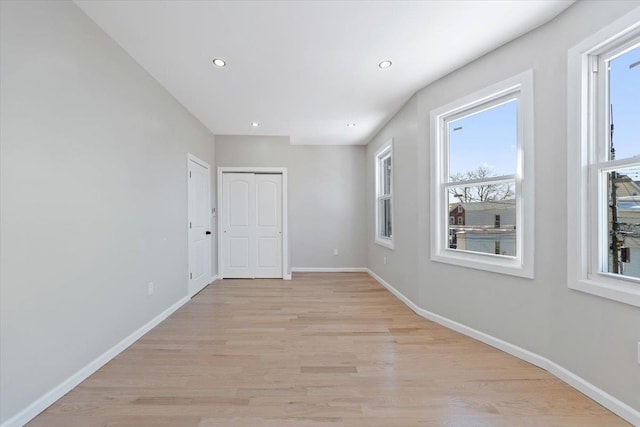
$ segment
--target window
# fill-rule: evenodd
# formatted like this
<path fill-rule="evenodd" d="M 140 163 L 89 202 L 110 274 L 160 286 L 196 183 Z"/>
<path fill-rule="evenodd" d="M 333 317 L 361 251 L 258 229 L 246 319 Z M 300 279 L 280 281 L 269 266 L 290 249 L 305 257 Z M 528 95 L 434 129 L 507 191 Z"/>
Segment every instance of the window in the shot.
<path fill-rule="evenodd" d="M 376 221 L 375 242 L 389 248 L 393 248 L 393 182 L 392 159 L 392 141 L 388 141 L 375 153 L 376 165 Z"/>
<path fill-rule="evenodd" d="M 462 216 L 459 216 L 458 219 L 458 225 L 463 225 L 464 221 Z"/>
<path fill-rule="evenodd" d="M 431 112 L 432 211 L 431 215 L 432 239 L 431 260 L 524 277 L 533 277 L 533 100 L 533 71 L 528 71 Z M 458 219 L 464 227 L 453 227 L 445 220 L 456 204 L 465 216 Z"/>
<path fill-rule="evenodd" d="M 451 216 L 450 215 L 449 220 L 450 224 L 453 225 L 455 224 L 455 217 Z"/>
<path fill-rule="evenodd" d="M 575 212 L 577 221 L 569 223 L 569 287 L 640 307 L 640 120 L 640 26 L 640 11 L 636 10 L 570 50 L 569 85 L 569 187 L 568 212 Z"/>

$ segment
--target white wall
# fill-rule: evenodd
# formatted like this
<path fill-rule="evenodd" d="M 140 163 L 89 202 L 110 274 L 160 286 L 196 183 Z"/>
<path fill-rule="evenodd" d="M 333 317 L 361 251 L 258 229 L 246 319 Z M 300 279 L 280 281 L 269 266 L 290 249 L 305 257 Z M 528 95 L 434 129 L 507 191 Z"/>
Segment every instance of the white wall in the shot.
<path fill-rule="evenodd" d="M 214 165 L 214 136 L 191 115 L 71 2 L 1 2 L 1 136 L 1 163 L 0 390 L 0 423 L 7 420 L 137 329 L 187 295 L 187 190 L 186 173 L 187 151 Z M 155 282 L 155 294 L 150 298 L 145 293 L 148 281 Z"/>
<path fill-rule="evenodd" d="M 365 226 L 365 194 L 362 190 L 365 185 L 365 146 L 290 146 L 288 137 L 246 136 L 227 136 L 217 135 L 216 140 L 216 154 L 217 166 L 287 167 L 289 180 L 289 226 L 291 267 L 322 268 L 335 268 L 364 267 L 366 263 Z M 338 249 L 339 256 L 333 256 L 333 249 Z"/>
<path fill-rule="evenodd" d="M 238 136 L 216 135 L 216 167 L 243 167 L 247 166 L 256 167 L 287 167 L 289 162 L 288 158 L 289 154 L 289 137 L 275 136 Z"/>
<path fill-rule="evenodd" d="M 416 232 L 418 221 L 418 195 L 420 191 L 418 160 L 416 146 L 418 138 L 417 119 L 417 97 L 413 96 L 405 105 L 367 146 L 366 170 L 367 218 L 368 266 L 411 300 L 418 302 L 418 245 L 419 237 Z M 375 243 L 375 154 L 379 147 L 393 138 L 393 156 L 392 160 L 393 176 L 393 228 L 394 249 L 392 250 Z M 387 265 L 383 262 L 385 255 L 387 259 Z"/>
<path fill-rule="evenodd" d="M 369 235 L 369 267 L 420 307 L 534 352 L 566 368 L 634 408 L 640 410 L 640 367 L 637 363 L 637 343 L 640 339 L 640 309 L 568 289 L 567 284 L 567 226 L 571 213 L 558 217 L 558 213 L 566 213 L 567 118 L 567 50 L 581 40 L 639 5 L 638 1 L 594 1 L 576 3 L 550 23 L 494 51 L 419 91 L 370 143 L 367 150 L 367 209 L 369 228 L 373 227 L 374 207 L 373 158 L 376 148 L 393 136 L 396 142 L 395 177 L 396 250 L 392 251 L 379 247 Z M 430 256 L 429 114 L 431 110 L 530 68 L 534 69 L 536 226 L 535 239 L 535 280 L 530 280 L 432 262 Z M 382 253 L 387 253 L 389 264 L 382 264 Z M 414 251 L 418 256 L 406 256 Z"/>
<path fill-rule="evenodd" d="M 289 154 L 290 194 L 290 230 L 292 241 L 292 267 L 333 268 L 366 267 L 366 246 L 365 177 L 365 154 L 366 150 L 364 146 L 291 146 Z M 338 255 L 334 256 L 334 249 L 338 249 Z"/>

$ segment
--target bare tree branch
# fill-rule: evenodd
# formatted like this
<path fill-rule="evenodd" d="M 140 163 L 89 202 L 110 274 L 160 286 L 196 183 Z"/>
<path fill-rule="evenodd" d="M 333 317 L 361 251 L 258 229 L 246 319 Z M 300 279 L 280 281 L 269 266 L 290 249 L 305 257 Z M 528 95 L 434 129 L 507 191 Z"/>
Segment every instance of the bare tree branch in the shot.
<path fill-rule="evenodd" d="M 498 184 L 485 184 L 470 186 L 464 186 L 450 189 L 450 194 L 456 198 L 462 203 L 489 201 L 498 201 L 510 199 L 514 198 L 515 192 L 514 185 L 510 183 L 500 183 Z M 480 166 L 475 170 L 462 173 L 457 173 L 451 176 L 451 181 L 458 181 L 487 178 L 498 175 L 491 173 L 491 168 L 484 166 Z"/>

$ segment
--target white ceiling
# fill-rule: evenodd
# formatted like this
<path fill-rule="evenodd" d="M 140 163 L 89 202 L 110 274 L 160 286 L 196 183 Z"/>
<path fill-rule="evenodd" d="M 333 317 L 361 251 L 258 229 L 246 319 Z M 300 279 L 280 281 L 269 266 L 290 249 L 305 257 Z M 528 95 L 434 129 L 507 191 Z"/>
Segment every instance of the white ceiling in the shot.
<path fill-rule="evenodd" d="M 572 0 L 452 1 L 265 1 L 87 1 L 75 0 L 80 7 L 192 113 L 215 134 L 242 135 L 290 135 L 292 144 L 366 144 L 417 90 L 476 58 L 548 21 L 572 4 Z M 217 57 L 227 60 L 226 68 L 217 68 L 210 62 Z M 385 70 L 378 69 L 378 63 L 386 59 L 393 61 L 393 66 Z M 250 127 L 252 120 L 261 123 L 259 128 Z M 346 127 L 347 123 L 356 123 L 356 127 Z"/>

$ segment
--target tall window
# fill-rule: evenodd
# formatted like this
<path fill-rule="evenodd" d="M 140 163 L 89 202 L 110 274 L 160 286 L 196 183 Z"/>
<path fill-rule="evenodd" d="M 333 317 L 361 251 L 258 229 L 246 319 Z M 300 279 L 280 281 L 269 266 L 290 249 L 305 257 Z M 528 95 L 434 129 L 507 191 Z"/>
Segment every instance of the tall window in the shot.
<path fill-rule="evenodd" d="M 533 131 L 532 114 L 533 106 L 532 97 L 533 73 L 529 71 L 431 112 L 432 142 L 432 255 L 432 260 L 530 278 L 533 274 L 533 176 L 532 149 Z M 455 205 L 466 212 L 463 225 L 452 226 L 445 220 Z"/>
<path fill-rule="evenodd" d="M 578 211 L 578 221 L 569 232 L 570 257 L 575 259 L 570 267 L 572 277 L 569 281 L 570 287 L 640 306 L 640 102 L 640 25 L 637 18 L 631 18 L 632 26 L 616 23 L 602 34 L 587 40 L 570 51 L 570 89 L 576 92 L 578 102 L 570 105 L 570 117 L 575 121 L 570 129 L 570 171 L 574 172 L 570 181 L 569 210 Z M 602 35 L 608 32 L 618 33 Z"/>
<path fill-rule="evenodd" d="M 392 140 L 382 146 L 376 153 L 376 235 L 375 242 L 393 249 L 393 182 L 392 149 Z"/>
<path fill-rule="evenodd" d="M 601 237 L 597 255 L 600 261 L 599 270 L 616 275 L 640 279 L 640 37 L 593 57 L 594 65 L 597 69 L 595 86 L 602 89 L 599 97 L 596 93 L 596 126 L 600 128 L 598 134 L 594 135 L 595 155 L 592 182 L 600 182 L 598 206 L 601 227 L 597 230 Z M 621 258 L 622 249 L 627 247 L 631 249 L 631 257 L 624 262 Z"/>

